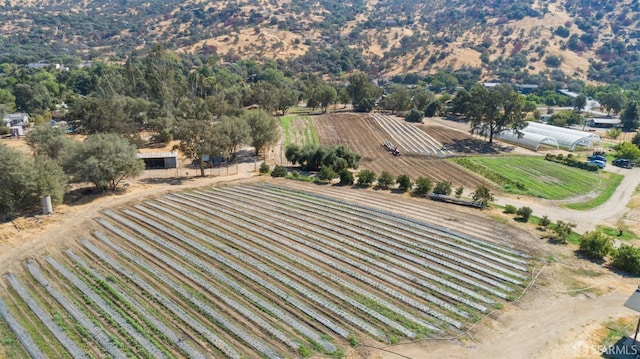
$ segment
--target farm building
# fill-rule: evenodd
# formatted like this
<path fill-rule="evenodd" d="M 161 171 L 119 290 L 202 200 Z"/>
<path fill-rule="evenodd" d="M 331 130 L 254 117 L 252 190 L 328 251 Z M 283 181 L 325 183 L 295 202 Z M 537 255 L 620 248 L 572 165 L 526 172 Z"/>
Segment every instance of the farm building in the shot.
<path fill-rule="evenodd" d="M 567 147 L 571 150 L 574 150 L 576 146 L 580 146 L 591 147 L 592 145 L 601 143 L 601 138 L 597 135 L 593 133 L 555 126 L 533 122 L 529 122 L 529 124 L 523 131 L 530 133 L 535 133 L 555 138 L 560 146 Z"/>
<path fill-rule="evenodd" d="M 178 152 L 165 152 L 163 153 L 138 153 L 137 157 L 143 160 L 145 164 L 145 169 L 159 169 L 178 168 Z"/>
<path fill-rule="evenodd" d="M 516 133 L 511 130 L 505 130 L 496 135 L 497 138 L 506 142 L 513 143 L 525 148 L 537 151 L 540 145 L 546 145 L 555 147 L 556 149 L 560 147 L 556 139 L 552 137 L 539 134 L 521 132 L 520 136 Z"/>
<path fill-rule="evenodd" d="M 620 119 L 618 118 L 591 118 L 588 123 L 590 127 L 607 128 L 612 128 L 621 127 L 622 123 Z"/>
<path fill-rule="evenodd" d="M 29 119 L 27 114 L 25 113 L 14 113 L 12 114 L 8 114 L 4 115 L 3 120 L 4 125 L 7 127 L 21 126 L 23 127 L 28 125 L 29 123 Z"/>
<path fill-rule="evenodd" d="M 560 146 L 568 148 L 572 151 L 578 146 L 590 147 L 601 142 L 601 138 L 597 135 L 592 133 L 555 126 L 534 122 L 529 122 L 527 126 L 519 131 L 523 134 L 519 137 L 510 130 L 498 134 L 497 137 L 507 142 L 510 142 L 536 151 L 540 145 L 544 144 L 558 147 Z"/>

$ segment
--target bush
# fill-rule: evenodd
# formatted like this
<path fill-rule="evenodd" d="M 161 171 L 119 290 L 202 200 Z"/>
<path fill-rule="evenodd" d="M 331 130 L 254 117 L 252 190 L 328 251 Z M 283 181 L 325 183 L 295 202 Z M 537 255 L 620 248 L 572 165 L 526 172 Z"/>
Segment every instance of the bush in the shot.
<path fill-rule="evenodd" d="M 460 186 L 456 188 L 455 192 L 455 196 L 456 198 L 460 198 L 462 196 L 464 189 L 464 187 L 462 186 Z"/>
<path fill-rule="evenodd" d="M 390 187 L 392 187 L 395 183 L 394 177 L 388 172 L 387 171 L 383 171 L 378 178 L 378 179 L 377 183 L 380 188 L 387 189 Z"/>
<path fill-rule="evenodd" d="M 322 165 L 321 169 L 320 174 L 319 176 L 320 180 L 326 181 L 330 181 L 337 176 L 336 172 L 330 167 Z"/>
<path fill-rule="evenodd" d="M 413 189 L 413 194 L 417 196 L 425 196 L 430 193 L 433 186 L 431 179 L 424 177 L 419 177 L 416 181 L 414 191 Z"/>
<path fill-rule="evenodd" d="M 520 208 L 519 208 L 516 214 L 521 217 L 521 218 L 524 222 L 528 222 L 529 219 L 531 214 L 532 214 L 532 209 L 529 207 L 524 206 Z"/>
<path fill-rule="evenodd" d="M 398 188 L 402 191 L 406 192 L 411 190 L 413 184 L 412 184 L 409 176 L 405 174 L 401 174 L 403 175 L 399 175 L 396 179 L 396 183 L 398 184 Z"/>
<path fill-rule="evenodd" d="M 0 136 L 6 135 L 10 133 L 10 128 L 6 126 L 0 125 Z"/>
<path fill-rule="evenodd" d="M 272 177 L 286 177 L 286 176 L 288 172 L 285 166 L 276 165 L 273 170 L 271 174 Z"/>
<path fill-rule="evenodd" d="M 517 208 L 515 206 L 511 205 L 506 205 L 504 210 L 503 212 L 507 214 L 516 214 L 517 212 Z"/>
<path fill-rule="evenodd" d="M 628 245 L 622 245 L 619 249 L 613 251 L 612 262 L 612 266 L 619 269 L 623 270 L 631 274 L 640 274 L 640 248 L 635 247 Z"/>
<path fill-rule="evenodd" d="M 422 123 L 423 118 L 424 114 L 423 112 L 415 108 L 414 108 L 405 116 L 405 121 L 409 122 L 418 123 Z"/>
<path fill-rule="evenodd" d="M 540 219 L 539 224 L 542 228 L 547 228 L 551 223 L 551 222 L 547 215 L 545 215 Z"/>
<path fill-rule="evenodd" d="M 352 172 L 347 169 L 343 169 L 339 174 L 340 180 L 340 184 L 343 185 L 353 185 L 354 183 L 354 177 Z"/>
<path fill-rule="evenodd" d="M 553 229 L 556 235 L 556 239 L 561 242 L 565 243 L 572 232 L 572 228 L 574 228 L 577 226 L 575 224 L 558 220 L 555 225 Z"/>
<path fill-rule="evenodd" d="M 452 190 L 451 186 L 451 182 L 447 181 L 442 181 L 438 182 L 433 190 L 433 193 L 439 195 L 450 195 Z"/>
<path fill-rule="evenodd" d="M 358 185 L 366 187 L 370 187 L 376 179 L 376 173 L 371 170 L 363 169 L 357 174 L 358 180 Z"/>
<path fill-rule="evenodd" d="M 484 206 L 487 206 L 489 202 L 494 200 L 493 196 L 490 191 L 487 187 L 483 185 L 479 185 L 472 194 L 472 198 L 474 202 L 478 203 Z"/>
<path fill-rule="evenodd" d="M 608 236 L 598 231 L 594 231 L 590 232 L 586 232 L 581 236 L 579 245 L 580 251 L 584 253 L 588 257 L 594 259 L 602 259 L 612 251 L 613 245 L 613 240 Z"/>
<path fill-rule="evenodd" d="M 261 174 L 265 174 L 269 173 L 270 169 L 270 167 L 267 163 L 263 162 L 260 166 L 259 169 L 259 173 Z"/>

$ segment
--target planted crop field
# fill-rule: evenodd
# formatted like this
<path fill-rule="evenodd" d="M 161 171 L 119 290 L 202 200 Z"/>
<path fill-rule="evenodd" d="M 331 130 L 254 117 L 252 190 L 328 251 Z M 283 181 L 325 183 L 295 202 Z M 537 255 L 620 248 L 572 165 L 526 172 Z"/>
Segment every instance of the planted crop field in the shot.
<path fill-rule="evenodd" d="M 357 342 L 395 343 L 422 338 L 450 336 L 465 330 L 485 314 L 521 294 L 530 279 L 531 258 L 522 252 L 467 234 L 354 201 L 292 188 L 265 184 L 253 184 L 177 193 L 104 212 L 95 220 L 94 229 L 70 248 L 25 261 L 20 268 L 2 275 L 6 289 L 0 297 L 0 315 L 26 351 L 36 357 L 195 358 L 291 358 L 308 356 L 317 353 L 338 358 Z M 470 221 L 465 224 L 467 232 L 490 233 L 491 223 Z"/>
<path fill-rule="evenodd" d="M 542 157 L 508 156 L 503 157 L 475 157 L 459 158 L 454 161 L 474 172 L 482 175 L 503 187 L 506 192 L 520 193 L 548 199 L 564 199 L 597 191 L 600 187 L 603 176 L 595 172 L 591 172 L 546 160 Z"/>
<path fill-rule="evenodd" d="M 336 113 L 320 116 L 313 116 L 312 121 L 318 132 L 320 143 L 324 145 L 345 145 L 362 155 L 361 168 L 369 169 L 379 174 L 383 171 L 387 171 L 394 176 L 407 173 L 413 180 L 419 177 L 427 177 L 435 181 L 451 181 L 454 187 L 461 185 L 469 189 L 473 189 L 481 184 L 488 185 L 489 182 L 480 176 L 471 175 L 465 170 L 443 158 L 437 156 L 417 153 L 407 153 L 404 147 L 400 144 L 401 156 L 395 156 L 386 150 L 382 144 L 388 141 L 398 144 L 381 125 L 368 114 L 350 113 Z M 462 145 L 475 141 L 469 136 L 457 131 L 445 131 L 438 132 L 439 142 L 445 141 L 465 151 L 468 147 Z M 419 132 L 421 127 L 433 132 L 438 126 L 411 127 Z M 450 134 L 456 137 L 449 138 Z"/>

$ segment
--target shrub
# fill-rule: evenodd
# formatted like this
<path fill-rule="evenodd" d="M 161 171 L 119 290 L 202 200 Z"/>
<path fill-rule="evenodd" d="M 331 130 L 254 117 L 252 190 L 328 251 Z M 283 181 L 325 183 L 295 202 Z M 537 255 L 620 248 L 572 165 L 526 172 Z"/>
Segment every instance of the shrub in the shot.
<path fill-rule="evenodd" d="M 556 239 L 561 242 L 565 243 L 572 232 L 572 228 L 573 228 L 577 225 L 559 220 L 558 220 L 555 225 L 553 229 L 556 235 Z"/>
<path fill-rule="evenodd" d="M 530 207 L 522 206 L 524 207 L 519 208 L 516 214 L 521 217 L 521 218 L 524 222 L 528 222 L 529 218 L 533 211 L 532 210 Z"/>
<path fill-rule="evenodd" d="M 598 231 L 594 231 L 590 232 L 586 232 L 581 236 L 579 245 L 580 251 L 584 253 L 588 257 L 594 259 L 602 259 L 612 251 L 613 245 L 613 240 L 608 236 Z"/>
<path fill-rule="evenodd" d="M 8 135 L 10 132 L 10 128 L 6 126 L 0 125 L 0 135 Z"/>
<path fill-rule="evenodd" d="M 494 200 L 493 196 L 490 191 L 487 187 L 483 185 L 479 185 L 476 189 L 472 194 L 472 198 L 474 202 L 478 203 L 484 206 L 487 206 L 489 202 Z"/>
<path fill-rule="evenodd" d="M 464 189 L 464 187 L 462 186 L 460 186 L 456 188 L 455 192 L 455 196 L 456 198 L 460 198 L 462 196 Z"/>
<path fill-rule="evenodd" d="M 612 262 L 612 266 L 630 273 L 633 274 L 640 274 L 640 248 L 635 247 L 628 245 L 622 245 L 618 250 L 613 251 Z"/>
<path fill-rule="evenodd" d="M 405 174 L 400 174 L 396 179 L 396 183 L 398 184 L 398 188 L 402 191 L 406 192 L 411 190 L 412 186 L 412 184 L 409 176 Z"/>
<path fill-rule="evenodd" d="M 507 214 L 515 214 L 517 212 L 517 208 L 515 206 L 511 205 L 506 205 L 504 210 L 503 212 Z"/>
<path fill-rule="evenodd" d="M 551 222 L 547 215 L 545 215 L 540 219 L 539 224 L 542 228 L 547 228 L 551 223 Z"/>
<path fill-rule="evenodd" d="M 405 121 L 409 122 L 418 123 L 422 123 L 423 118 L 424 114 L 423 112 L 415 108 L 414 108 L 405 116 Z"/>
<path fill-rule="evenodd" d="M 385 171 L 383 171 L 378 178 L 377 185 L 381 188 L 387 189 L 395 184 L 395 182 L 394 178 L 389 172 Z"/>
<path fill-rule="evenodd" d="M 376 179 L 377 176 L 376 176 L 375 172 L 371 170 L 364 169 L 360 171 L 359 171 L 357 175 L 358 179 L 358 184 L 362 186 L 367 187 L 371 186 Z"/>
<path fill-rule="evenodd" d="M 436 184 L 436 185 L 433 191 L 434 194 L 441 195 L 450 195 L 452 190 L 451 186 L 451 182 L 447 181 L 441 181 Z"/>
<path fill-rule="evenodd" d="M 339 174 L 340 180 L 340 184 L 343 185 L 353 185 L 354 183 L 354 177 L 352 172 L 347 169 L 343 169 Z"/>
<path fill-rule="evenodd" d="M 319 176 L 320 180 L 326 181 L 330 181 L 337 176 L 336 172 L 330 167 L 322 165 L 321 169 L 320 174 Z"/>
<path fill-rule="evenodd" d="M 276 165 L 273 170 L 271 174 L 272 177 L 286 177 L 286 176 L 288 172 L 285 166 Z"/>
<path fill-rule="evenodd" d="M 269 173 L 270 169 L 270 167 L 267 163 L 263 162 L 260 166 L 259 169 L 259 173 L 261 174 L 265 174 Z"/>
<path fill-rule="evenodd" d="M 415 187 L 413 191 L 413 194 L 417 196 L 425 196 L 430 193 L 433 186 L 431 179 L 424 177 L 419 177 L 416 181 L 415 183 Z"/>

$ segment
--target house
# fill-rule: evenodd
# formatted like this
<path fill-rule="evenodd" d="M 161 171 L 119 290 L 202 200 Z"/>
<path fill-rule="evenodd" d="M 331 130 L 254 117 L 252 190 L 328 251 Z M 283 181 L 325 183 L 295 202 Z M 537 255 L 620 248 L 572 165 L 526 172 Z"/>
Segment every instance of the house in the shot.
<path fill-rule="evenodd" d="M 24 113 L 14 113 L 12 114 L 8 114 L 4 115 L 3 120 L 3 124 L 7 127 L 12 127 L 19 126 L 24 127 L 28 126 L 29 122 L 28 114 Z"/>

